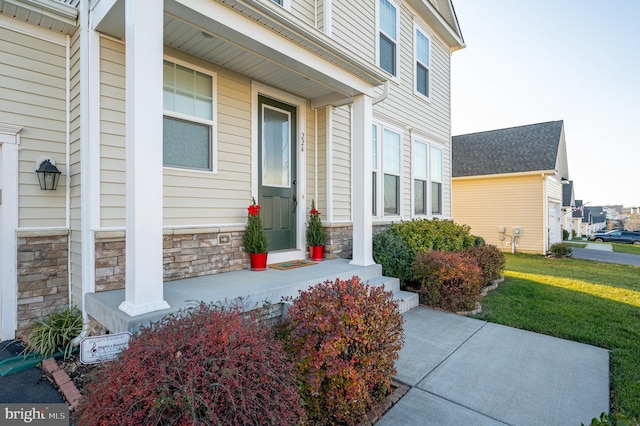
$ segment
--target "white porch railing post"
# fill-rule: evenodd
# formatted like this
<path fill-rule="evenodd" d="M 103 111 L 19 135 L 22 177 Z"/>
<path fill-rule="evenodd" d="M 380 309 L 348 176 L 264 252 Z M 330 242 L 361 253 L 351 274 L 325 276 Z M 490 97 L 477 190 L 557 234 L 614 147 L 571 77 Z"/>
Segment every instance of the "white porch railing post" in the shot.
<path fill-rule="evenodd" d="M 162 247 L 163 193 L 162 124 L 163 56 L 163 3 L 156 0 L 125 0 L 126 76 L 126 253 L 125 298 L 119 308 L 126 313 L 133 316 L 170 307 L 163 299 L 163 258 Z"/>
<path fill-rule="evenodd" d="M 354 98 L 353 107 L 353 127 L 354 131 L 352 137 L 353 167 L 352 175 L 353 183 L 353 212 L 352 216 L 353 224 L 353 254 L 351 264 L 365 266 L 371 265 L 375 263 L 372 256 L 372 113 L 373 109 L 371 96 L 359 95 Z"/>

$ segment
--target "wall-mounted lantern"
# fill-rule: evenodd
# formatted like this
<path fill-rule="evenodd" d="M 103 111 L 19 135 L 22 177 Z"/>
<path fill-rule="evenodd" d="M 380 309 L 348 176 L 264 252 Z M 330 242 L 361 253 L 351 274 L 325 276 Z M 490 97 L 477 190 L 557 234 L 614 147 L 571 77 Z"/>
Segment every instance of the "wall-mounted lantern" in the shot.
<path fill-rule="evenodd" d="M 40 163 L 38 168 L 36 172 L 39 182 L 41 190 L 56 190 L 58 185 L 59 180 L 61 173 L 59 169 L 55 165 L 55 161 L 50 158 L 45 158 L 42 160 L 37 160 L 36 164 Z"/>

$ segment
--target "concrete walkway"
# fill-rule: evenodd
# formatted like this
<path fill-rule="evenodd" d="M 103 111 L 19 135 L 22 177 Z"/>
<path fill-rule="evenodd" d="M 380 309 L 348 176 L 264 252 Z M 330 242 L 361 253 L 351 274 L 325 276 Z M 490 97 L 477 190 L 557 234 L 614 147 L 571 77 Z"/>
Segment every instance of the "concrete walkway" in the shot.
<path fill-rule="evenodd" d="M 401 350 L 398 362 L 396 379 L 413 387 L 380 421 L 376 426 L 417 425 L 573 425 L 588 424 L 603 412 L 609 412 L 609 352 L 604 349 L 421 307 L 405 313 L 405 347 Z"/>
<path fill-rule="evenodd" d="M 599 243 L 587 243 L 585 249 L 596 250 L 611 252 L 614 250 L 612 250 L 612 246 L 611 244 Z"/>

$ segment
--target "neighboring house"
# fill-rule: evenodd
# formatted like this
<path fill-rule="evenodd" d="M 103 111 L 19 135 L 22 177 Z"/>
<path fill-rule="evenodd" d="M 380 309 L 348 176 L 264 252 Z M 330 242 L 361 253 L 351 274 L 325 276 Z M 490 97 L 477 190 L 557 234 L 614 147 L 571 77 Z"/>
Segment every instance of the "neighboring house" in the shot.
<path fill-rule="evenodd" d="M 594 233 L 606 228 L 607 220 L 607 213 L 602 206 L 584 206 L 584 215 L 582 219 L 582 225 L 583 235 L 588 237 Z"/>
<path fill-rule="evenodd" d="M 452 156 L 453 218 L 457 223 L 469 225 L 473 234 L 483 237 L 487 243 L 495 245 L 505 251 L 511 251 L 546 254 L 552 244 L 562 240 L 561 217 L 563 182 L 568 180 L 568 168 L 563 121 L 542 123 L 456 136 L 452 137 Z"/>
<path fill-rule="evenodd" d="M 582 224 L 584 213 L 584 209 L 583 200 L 575 200 L 575 205 L 572 211 L 572 221 L 573 225 L 572 226 L 576 233 L 576 237 L 583 237 L 583 229 Z"/>
<path fill-rule="evenodd" d="M 329 234 L 328 256 L 351 258 L 356 265 L 373 264 L 371 241 L 374 228 L 412 217 L 451 218 L 450 149 L 450 79 L 451 53 L 465 46 L 450 0 L 378 0 L 367 2 L 324 0 L 37 0 L 0 0 L 0 47 L 3 57 L 0 72 L 0 237 L 1 339 L 10 338 L 30 320 L 70 302 L 81 307 L 87 293 L 126 288 L 120 309 L 131 317 L 165 308 L 163 281 L 238 270 L 249 264 L 241 245 L 247 210 L 253 196 L 262 205 L 263 218 L 271 240 L 270 263 L 306 257 L 305 224 L 311 200 L 315 200 Z M 41 191 L 34 171 L 48 157 L 62 173 L 57 191 Z M 84 311 L 95 318 L 101 313 Z"/>
<path fill-rule="evenodd" d="M 569 241 L 573 238 L 574 229 L 573 214 L 576 204 L 573 181 L 569 180 L 567 181 L 562 181 L 563 184 L 562 189 L 562 221 L 561 219 L 562 226 L 562 230 L 567 232 Z"/>

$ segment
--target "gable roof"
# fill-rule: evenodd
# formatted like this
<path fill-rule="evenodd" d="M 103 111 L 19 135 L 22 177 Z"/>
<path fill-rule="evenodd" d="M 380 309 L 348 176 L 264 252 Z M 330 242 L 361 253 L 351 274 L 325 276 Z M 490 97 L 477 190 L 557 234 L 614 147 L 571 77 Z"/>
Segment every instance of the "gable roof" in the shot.
<path fill-rule="evenodd" d="M 573 181 L 563 181 L 562 190 L 562 198 L 563 202 L 562 205 L 566 207 L 573 207 L 575 203 L 574 197 L 573 186 Z"/>
<path fill-rule="evenodd" d="M 452 177 L 489 175 L 555 170 L 563 137 L 563 120 L 462 135 L 452 137 Z"/>

